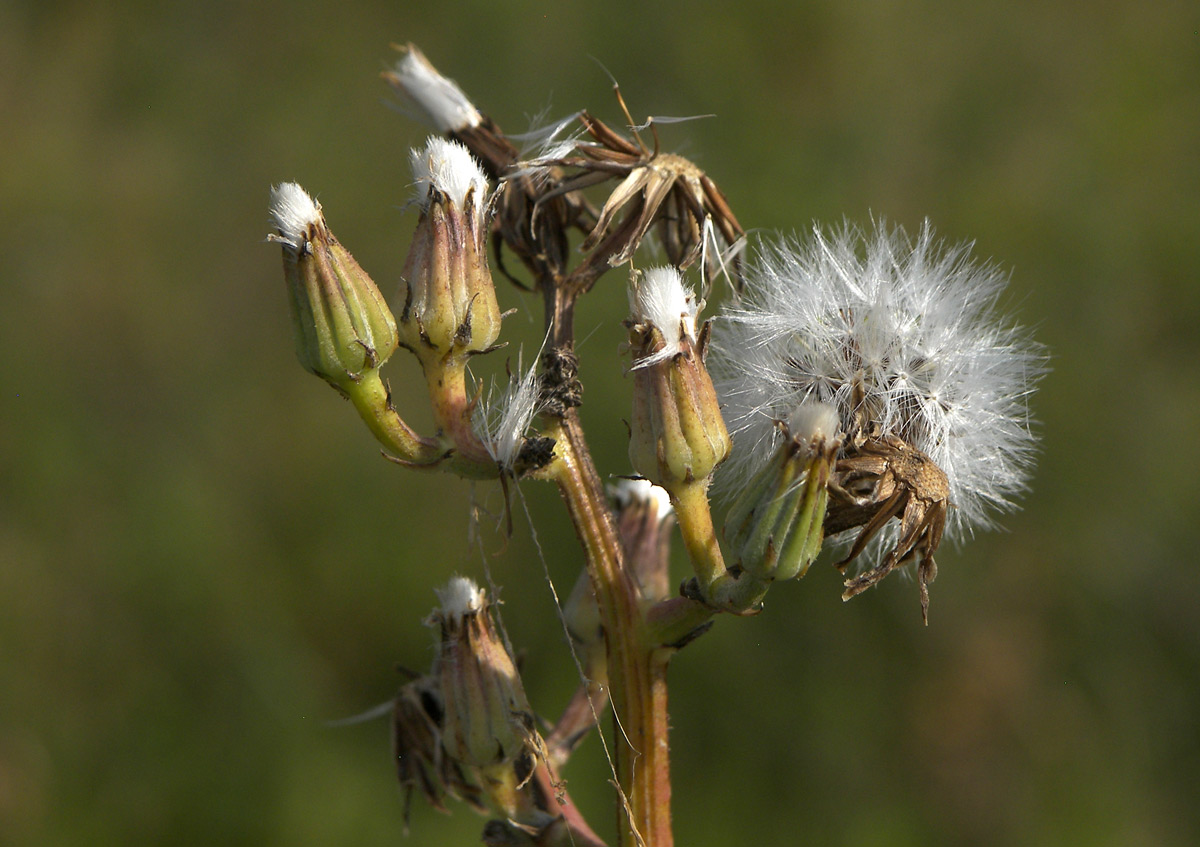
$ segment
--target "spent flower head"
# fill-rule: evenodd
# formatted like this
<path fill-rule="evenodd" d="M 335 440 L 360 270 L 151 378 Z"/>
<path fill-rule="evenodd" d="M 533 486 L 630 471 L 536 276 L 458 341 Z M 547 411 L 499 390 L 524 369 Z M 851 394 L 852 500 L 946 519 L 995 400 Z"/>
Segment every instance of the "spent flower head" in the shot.
<path fill-rule="evenodd" d="M 825 529 L 832 533 L 863 525 L 850 559 L 875 537 L 890 551 L 869 581 L 847 585 L 849 596 L 876 582 L 891 568 L 920 553 L 923 561 L 922 585 L 936 573 L 931 556 L 944 531 L 954 538 L 994 524 L 994 513 L 1013 509 L 1015 496 L 1024 489 L 1036 449 L 1027 400 L 1045 369 L 1045 353 L 1025 330 L 998 315 L 995 307 L 1008 276 L 994 265 L 971 262 L 969 244 L 947 246 L 937 241 L 927 222 L 913 241 L 901 230 L 878 222 L 869 233 L 848 224 L 831 233 L 815 228 L 810 239 L 767 246 L 750 274 L 742 297 L 727 309 L 714 333 L 713 367 L 735 442 L 733 477 L 743 483 L 756 473 L 781 437 L 776 421 L 786 421 L 807 401 L 819 401 L 835 408 L 843 436 L 841 478 L 858 487 L 841 511 L 832 510 Z M 895 515 L 900 524 L 883 527 Z"/>

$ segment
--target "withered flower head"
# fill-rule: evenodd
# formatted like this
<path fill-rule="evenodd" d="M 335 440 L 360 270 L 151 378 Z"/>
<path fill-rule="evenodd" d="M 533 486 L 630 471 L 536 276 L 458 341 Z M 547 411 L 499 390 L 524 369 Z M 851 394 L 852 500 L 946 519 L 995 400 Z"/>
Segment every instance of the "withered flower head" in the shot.
<path fill-rule="evenodd" d="M 422 676 L 403 686 L 393 703 L 391 728 L 393 754 L 401 787 L 405 795 L 405 824 L 409 820 L 412 793 L 417 789 L 433 809 L 444 811 L 443 797 L 447 794 L 467 802 L 481 812 L 486 810 L 479 787 L 467 779 L 460 765 L 443 753 L 442 736 L 445 712 L 437 678 Z"/>
<path fill-rule="evenodd" d="M 541 743 L 515 664 L 495 630 L 485 592 L 468 579 L 456 576 L 438 595 L 442 605 L 428 621 L 440 631 L 440 645 L 436 670 L 445 711 L 442 740 L 444 750 L 453 760 L 467 767 L 487 770 L 539 755 Z"/>
<path fill-rule="evenodd" d="M 741 251 L 745 234 L 720 189 L 704 171 L 680 155 L 659 152 L 657 130 L 652 118 L 648 124 L 654 134 L 654 149 L 647 148 L 635 130 L 632 139 L 620 134 L 585 111 L 578 116 L 591 141 L 581 140 L 565 151 L 561 147 L 526 164 L 528 169 L 565 168 L 578 173 L 567 177 L 541 198 L 542 202 L 616 178 L 621 180 L 609 195 L 581 249 L 606 258 L 610 267 L 628 262 L 652 227 L 657 224 L 668 261 L 673 265 L 684 270 L 705 254 L 705 280 L 710 283 L 726 268 L 736 288 L 741 282 Z M 711 227 L 721 234 L 723 247 L 709 234 Z M 618 98 L 631 127 L 633 122 L 618 92 Z M 710 242 L 706 251 L 706 236 Z"/>
<path fill-rule="evenodd" d="M 836 408 L 844 441 L 832 479 L 825 529 L 831 535 L 861 527 L 842 566 L 873 545 L 875 564 L 846 583 L 846 597 L 854 596 L 909 560 L 918 559 L 923 605 L 936 569 L 933 557 L 943 535 L 959 538 L 994 522 L 994 512 L 1014 509 L 1013 498 L 1024 489 L 1035 451 L 1027 401 L 1044 369 L 1044 353 L 1025 331 L 997 316 L 995 308 L 1007 276 L 994 266 L 971 263 L 968 244 L 949 248 L 938 243 L 926 223 L 915 241 L 879 223 L 870 234 L 849 226 L 831 235 L 816 229 L 810 241 L 767 247 L 748 277 L 744 296 L 727 311 L 715 334 L 713 364 L 738 445 L 734 455 L 734 487 L 746 482 L 780 438 L 775 424 L 806 400 L 826 403 Z"/>

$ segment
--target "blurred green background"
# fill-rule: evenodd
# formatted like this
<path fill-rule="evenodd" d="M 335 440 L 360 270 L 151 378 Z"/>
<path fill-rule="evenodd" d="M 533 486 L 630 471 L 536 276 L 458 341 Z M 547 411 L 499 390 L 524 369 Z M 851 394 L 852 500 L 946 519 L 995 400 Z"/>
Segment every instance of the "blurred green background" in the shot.
<path fill-rule="evenodd" d="M 511 132 L 585 106 L 618 121 L 603 63 L 620 81 L 635 116 L 715 113 L 717 118 L 664 128 L 663 144 L 695 159 L 719 181 L 746 227 L 786 231 L 876 215 L 915 229 L 927 215 L 943 234 L 1014 270 L 1008 305 L 1051 351 L 1053 368 L 1033 402 L 1044 444 L 1032 491 L 1006 528 L 941 555 L 929 629 L 921 627 L 915 588 L 897 579 L 844 606 L 837 574 L 822 561 L 804 581 L 778 587 L 757 619 L 723 619 L 672 666 L 677 838 L 681 844 L 1008 845 L 1188 845 L 1200 842 L 1195 780 L 1200 770 L 1200 437 L 1200 12 L 1188 2 L 653 3 L 278 3 L 22 2 L 0 4 L 0 844 L 8 845 L 143 844 L 474 844 L 483 820 L 459 805 L 448 819 L 417 805 L 407 843 L 383 722 L 333 729 L 325 724 L 389 699 L 399 680 L 392 666 L 429 663 L 432 588 L 456 572 L 482 577 L 480 550 L 465 537 L 472 502 L 486 511 L 483 541 L 535 708 L 552 717 L 575 683 L 527 521 L 506 546 L 493 530 L 502 502 L 496 487 L 408 473 L 385 462 L 349 407 L 294 362 L 277 247 L 264 244 L 268 186 L 294 178 L 320 197 L 334 231 L 390 293 L 411 231 L 406 152 L 426 131 L 385 106 L 388 42 L 413 40 Z M 590 435 L 603 473 L 623 473 L 629 385 L 617 356 L 624 295 L 616 273 L 585 303 L 579 319 Z M 552 489 L 522 485 L 559 592 L 573 583 L 580 556 Z M 566 774 L 575 797 L 601 832 L 612 832 L 611 795 L 594 738 Z M 416 365 L 399 353 L 387 369 L 397 395 L 421 405 Z M 511 318 L 512 339 L 536 340 L 536 323 Z M 505 285 L 503 306 L 530 305 Z"/>

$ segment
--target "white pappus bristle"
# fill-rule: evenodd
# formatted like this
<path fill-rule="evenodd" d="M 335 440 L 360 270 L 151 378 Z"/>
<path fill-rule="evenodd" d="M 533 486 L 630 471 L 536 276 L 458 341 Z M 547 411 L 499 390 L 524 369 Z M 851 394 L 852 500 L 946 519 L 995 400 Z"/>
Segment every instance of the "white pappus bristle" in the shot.
<path fill-rule="evenodd" d="M 646 479 L 634 479 L 622 478 L 607 487 L 610 495 L 617 505 L 624 508 L 633 503 L 645 502 L 655 504 L 657 517 L 661 521 L 671 514 L 673 509 L 668 492 L 663 488 L 650 482 Z"/>
<path fill-rule="evenodd" d="M 538 382 L 535 363 L 524 375 L 511 377 L 498 399 L 486 398 L 477 404 L 472 426 L 474 433 L 482 441 L 490 456 L 504 471 L 512 470 L 523 441 L 541 407 L 540 402 L 540 388 Z M 493 384 L 492 393 L 497 389 Z"/>
<path fill-rule="evenodd" d="M 486 597 L 485 591 L 470 579 L 465 577 L 453 577 L 444 588 L 434 590 L 441 604 L 441 611 L 444 618 L 459 618 L 478 612 L 484 608 Z"/>
<path fill-rule="evenodd" d="M 321 220 L 320 207 L 301 186 L 293 182 L 288 182 L 272 187 L 270 194 L 269 211 L 272 223 L 277 232 L 276 239 L 293 250 L 301 250 L 305 242 L 307 230 Z"/>
<path fill-rule="evenodd" d="M 446 195 L 453 204 L 463 208 L 468 191 L 474 191 L 474 205 L 477 216 L 482 219 L 488 188 L 487 179 L 481 167 L 463 144 L 438 137 L 430 137 L 424 149 L 411 151 L 410 155 L 417 199 L 425 208 L 428 203 L 430 186 Z"/>
<path fill-rule="evenodd" d="M 635 322 L 652 324 L 659 330 L 665 340 L 665 347 L 651 356 L 639 360 L 634 363 L 634 368 L 645 367 L 670 358 L 678 353 L 684 337 L 695 340 L 695 321 L 698 310 L 698 304 L 694 293 L 684 285 L 680 272 L 675 267 L 654 267 L 631 277 L 629 296 L 631 309 Z"/>
<path fill-rule="evenodd" d="M 449 132 L 477 126 L 481 123 L 481 115 L 458 85 L 451 80 L 441 75 L 418 49 L 409 44 L 405 54 L 395 65 L 394 76 L 390 78 L 421 110 L 432 125 L 440 132 Z"/>

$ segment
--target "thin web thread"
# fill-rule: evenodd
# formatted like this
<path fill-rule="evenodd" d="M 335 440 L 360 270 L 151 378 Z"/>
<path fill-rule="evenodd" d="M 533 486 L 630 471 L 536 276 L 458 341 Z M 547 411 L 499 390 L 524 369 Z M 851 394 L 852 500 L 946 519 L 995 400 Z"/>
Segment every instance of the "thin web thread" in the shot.
<path fill-rule="evenodd" d="M 581 683 L 586 690 L 589 682 L 571 636 L 558 593 L 550 575 L 547 563 L 528 504 L 519 486 L 515 486 L 530 528 L 532 540 L 540 561 L 555 604 L 556 611 L 573 661 Z M 588 702 L 604 754 L 612 775 L 611 783 L 616 790 L 626 813 L 627 818 L 639 844 L 645 845 L 645 841 L 637 831 L 634 822 L 633 812 L 629 799 L 621 787 L 612 754 L 601 727 L 600 719 L 590 695 Z M 614 704 L 612 704 L 615 723 L 631 749 L 636 750 L 625 732 Z"/>

